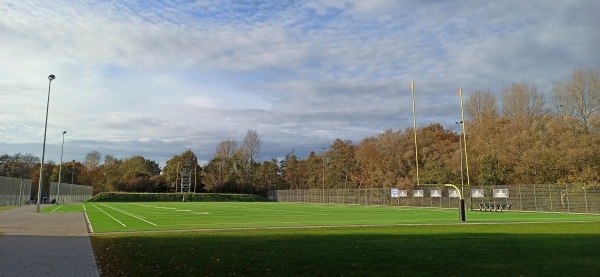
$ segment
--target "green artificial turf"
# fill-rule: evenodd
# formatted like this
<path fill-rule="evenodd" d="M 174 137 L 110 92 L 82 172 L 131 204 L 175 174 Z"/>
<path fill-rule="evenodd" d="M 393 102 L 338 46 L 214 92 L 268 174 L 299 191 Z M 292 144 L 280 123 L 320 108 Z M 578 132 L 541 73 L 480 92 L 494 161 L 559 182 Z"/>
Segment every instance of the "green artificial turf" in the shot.
<path fill-rule="evenodd" d="M 231 230 L 226 231 L 220 230 L 189 232 L 175 232 L 93 235 L 91 240 L 101 273 L 105 276 L 595 276 L 600 270 L 600 222 L 582 222 L 578 223 L 487 224 L 418 225 L 356 227 Z"/>
<path fill-rule="evenodd" d="M 84 209 L 90 220 L 94 232 L 126 232 L 172 230 L 190 230 L 224 228 L 250 228 L 316 226 L 353 226 L 376 225 L 421 224 L 454 224 L 477 223 L 518 222 L 600 221 L 600 215 L 580 214 L 503 212 L 489 212 L 467 211 L 466 222 L 458 222 L 458 211 L 453 209 L 409 208 L 403 207 L 375 206 L 333 205 L 253 202 L 249 203 L 229 202 L 216 202 L 208 203 L 200 202 L 180 203 L 166 202 L 132 203 L 99 202 L 73 206 L 68 205 L 54 210 L 54 212 Z"/>

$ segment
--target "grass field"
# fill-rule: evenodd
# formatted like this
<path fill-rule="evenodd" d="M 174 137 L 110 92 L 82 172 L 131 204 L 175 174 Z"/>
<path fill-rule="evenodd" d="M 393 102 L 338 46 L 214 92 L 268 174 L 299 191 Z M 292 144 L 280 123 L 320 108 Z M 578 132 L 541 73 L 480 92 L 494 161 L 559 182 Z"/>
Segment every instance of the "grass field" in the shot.
<path fill-rule="evenodd" d="M 524 276 L 596 276 L 600 268 L 600 216 L 594 215 L 467 211 L 467 222 L 459 222 L 457 210 L 449 210 L 376 206 L 352 206 L 270 203 L 87 203 L 83 205 L 57 206 L 45 212 L 80 211 L 85 209 L 96 232 L 113 232 L 91 235 L 91 242 L 103 276 L 468 276 L 491 275 Z"/>

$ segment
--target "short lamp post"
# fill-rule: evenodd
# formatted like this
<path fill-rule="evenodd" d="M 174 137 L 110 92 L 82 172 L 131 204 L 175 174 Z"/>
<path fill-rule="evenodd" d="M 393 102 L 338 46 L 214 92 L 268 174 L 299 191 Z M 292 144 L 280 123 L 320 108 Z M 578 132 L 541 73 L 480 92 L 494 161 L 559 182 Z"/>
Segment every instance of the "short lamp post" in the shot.
<path fill-rule="evenodd" d="M 52 74 L 48 76 L 49 83 L 48 90 L 47 105 L 45 123 L 44 135 L 43 144 L 42 158 L 41 159 L 40 174 L 38 190 L 37 197 L 37 203 L 36 212 L 38 213 L 40 212 L 41 196 L 43 185 L 43 179 L 44 163 L 45 153 L 46 137 L 47 129 L 48 115 L 49 105 L 51 86 L 51 82 L 55 79 L 55 75 Z"/>

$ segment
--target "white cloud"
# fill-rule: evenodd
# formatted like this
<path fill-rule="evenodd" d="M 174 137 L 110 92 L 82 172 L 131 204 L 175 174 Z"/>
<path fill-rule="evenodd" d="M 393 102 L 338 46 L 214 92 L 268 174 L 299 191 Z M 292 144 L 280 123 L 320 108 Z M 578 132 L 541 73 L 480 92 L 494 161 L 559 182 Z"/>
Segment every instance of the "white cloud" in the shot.
<path fill-rule="evenodd" d="M 82 159 L 88 151 L 97 150 L 113 155 L 142 155 L 162 161 L 188 149 L 203 153 L 201 159 L 208 160 L 221 139 L 242 139 L 247 129 L 256 129 L 268 148 L 263 147 L 263 157 L 282 156 L 294 148 L 300 154 L 329 145 L 334 138 L 358 140 L 389 128 L 403 129 L 412 125 L 410 80 L 416 81 L 419 125 L 435 122 L 452 125 L 458 114 L 459 104 L 454 91 L 460 86 L 466 90 L 487 89 L 497 92 L 514 81 L 532 81 L 546 94 L 554 81 L 567 78 L 572 70 L 579 67 L 599 69 L 600 59 L 595 53 L 600 44 L 600 34 L 595 29 L 600 20 L 595 14 L 600 4 L 590 1 L 494 1 L 490 2 L 454 1 L 350 1 L 334 0 L 293 3 L 274 1 L 259 4 L 233 1 L 196 1 L 188 3 L 173 1 L 144 2 L 28 1 L 7 0 L 0 4 L 0 77 L 0 152 L 36 152 L 43 130 L 48 74 L 56 74 L 50 103 L 49 144 L 58 145 L 63 130 L 68 130 L 69 159 Z"/>

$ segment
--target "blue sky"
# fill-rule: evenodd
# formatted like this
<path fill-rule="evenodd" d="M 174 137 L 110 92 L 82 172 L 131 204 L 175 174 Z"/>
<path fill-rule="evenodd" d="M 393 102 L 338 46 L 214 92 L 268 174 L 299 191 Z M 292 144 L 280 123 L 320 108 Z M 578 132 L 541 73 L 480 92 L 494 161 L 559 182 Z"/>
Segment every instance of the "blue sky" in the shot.
<path fill-rule="evenodd" d="M 466 96 L 470 91 L 489 90 L 498 95 L 511 83 L 525 81 L 537 86 L 539 91 L 551 98 L 553 82 L 567 80 L 575 68 L 600 69 L 599 1 L 406 1 L 384 0 L 354 1 L 334 0 L 290 1 L 46 1 L 6 0 L 0 3 L 0 153 L 30 153 L 41 157 L 49 73 L 57 75 L 52 84 L 47 139 L 47 160 L 59 161 L 62 132 L 66 130 L 64 160 L 83 160 L 86 153 L 94 151 L 122 158 L 139 155 L 162 163 L 190 148 L 205 162 L 211 158 L 219 142 L 230 139 L 241 141 L 248 129 L 257 130 L 263 145 L 260 158 L 282 157 L 293 149 L 300 156 L 327 147 L 337 138 L 359 141 L 390 128 L 396 130 L 412 127 L 411 80 L 416 84 L 417 122 L 421 126 L 436 122 L 453 129 L 460 116 L 460 103 L 455 91 L 461 86 Z"/>

